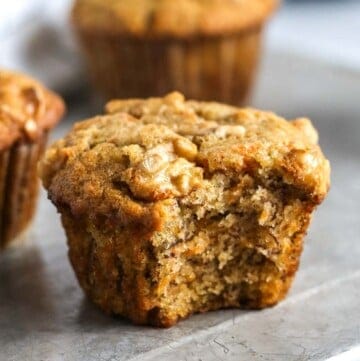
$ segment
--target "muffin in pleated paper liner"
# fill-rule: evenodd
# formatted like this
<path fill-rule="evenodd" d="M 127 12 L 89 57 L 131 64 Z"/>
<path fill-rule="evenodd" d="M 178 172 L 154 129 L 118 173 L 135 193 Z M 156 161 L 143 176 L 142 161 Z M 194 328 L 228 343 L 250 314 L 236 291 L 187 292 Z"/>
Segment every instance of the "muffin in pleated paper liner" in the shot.
<path fill-rule="evenodd" d="M 179 1 L 167 0 L 157 1 L 143 0 L 137 1 L 129 0 L 121 1 L 99 0 L 77 0 L 73 8 L 72 19 L 86 58 L 89 70 L 94 86 L 108 98 L 121 98 L 159 96 L 175 89 L 182 91 L 188 98 L 223 101 L 234 104 L 240 104 L 246 101 L 252 86 L 260 55 L 262 35 L 265 23 L 278 4 L 278 0 L 185 0 Z"/>
<path fill-rule="evenodd" d="M 7 70 L 0 70 L 0 250 L 8 245 L 22 233 L 30 222 L 35 212 L 38 188 L 37 163 L 44 151 L 48 134 L 64 113 L 65 107 L 61 98 L 30 77 Z"/>
<path fill-rule="evenodd" d="M 69 257 L 80 285 L 88 297 L 106 313 L 125 317 L 137 324 L 169 327 L 192 314 L 225 308 L 259 309 L 275 305 L 285 297 L 294 279 L 299 264 L 305 237 L 314 211 L 327 195 L 330 184 L 330 165 L 318 145 L 318 135 L 310 120 L 302 118 L 289 121 L 270 112 L 234 107 L 212 102 L 187 101 L 182 94 L 172 93 L 163 98 L 115 100 L 107 104 L 106 114 L 77 123 L 68 134 L 49 149 L 40 164 L 39 172 L 50 199 L 60 213 L 69 248 Z"/>

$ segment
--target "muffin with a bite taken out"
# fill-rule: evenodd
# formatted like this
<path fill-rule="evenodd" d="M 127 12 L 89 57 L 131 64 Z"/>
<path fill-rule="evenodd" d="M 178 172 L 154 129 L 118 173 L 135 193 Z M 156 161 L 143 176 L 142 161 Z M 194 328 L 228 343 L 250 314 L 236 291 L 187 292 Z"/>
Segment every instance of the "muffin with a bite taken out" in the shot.
<path fill-rule="evenodd" d="M 51 199 L 60 213 L 68 239 L 70 259 L 80 284 L 90 298 L 106 312 L 127 317 L 136 323 L 168 327 L 193 313 L 231 307 L 259 309 L 276 304 L 287 294 L 298 267 L 304 238 L 313 212 L 326 196 L 329 186 L 330 165 L 319 148 L 317 133 L 308 119 L 300 119 L 290 122 L 272 113 L 233 107 L 216 103 L 186 101 L 181 94 L 175 93 L 162 98 L 122 100 L 107 104 L 107 114 L 76 124 L 69 134 L 50 148 L 40 166 L 41 177 Z"/>

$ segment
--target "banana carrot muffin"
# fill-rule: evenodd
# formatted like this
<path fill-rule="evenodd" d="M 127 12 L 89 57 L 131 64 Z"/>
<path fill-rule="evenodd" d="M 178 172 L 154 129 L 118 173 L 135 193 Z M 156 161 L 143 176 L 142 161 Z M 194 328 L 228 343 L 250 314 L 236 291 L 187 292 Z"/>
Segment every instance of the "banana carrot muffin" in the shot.
<path fill-rule="evenodd" d="M 223 101 L 237 105 L 244 102 L 252 85 L 260 53 L 262 35 L 265 23 L 278 5 L 278 0 L 157 0 L 76 0 L 72 12 L 72 20 L 89 65 L 89 72 L 95 86 L 109 98 L 145 97 L 164 94 L 175 89 L 181 90 L 188 98 Z"/>
<path fill-rule="evenodd" d="M 37 163 L 44 150 L 48 132 L 56 124 L 63 114 L 64 110 L 64 104 L 60 98 L 33 79 L 24 75 L 0 69 L 0 250 L 7 245 L 26 228 L 33 216 L 35 209 L 38 190 Z"/>
<path fill-rule="evenodd" d="M 286 295 L 298 267 L 303 241 L 313 212 L 328 193 L 330 166 L 317 144 L 317 133 L 308 119 L 299 119 L 289 122 L 272 113 L 249 109 L 241 109 L 216 103 L 185 101 L 181 94 L 173 93 L 165 97 L 142 100 L 112 101 L 107 106 L 107 114 L 76 124 L 67 136 L 53 145 L 48 151 L 40 166 L 41 177 L 51 200 L 59 210 L 68 239 L 70 259 L 81 286 L 90 298 L 106 312 L 127 317 L 136 323 L 168 327 L 193 313 L 231 307 L 258 309 L 276 304 Z"/>

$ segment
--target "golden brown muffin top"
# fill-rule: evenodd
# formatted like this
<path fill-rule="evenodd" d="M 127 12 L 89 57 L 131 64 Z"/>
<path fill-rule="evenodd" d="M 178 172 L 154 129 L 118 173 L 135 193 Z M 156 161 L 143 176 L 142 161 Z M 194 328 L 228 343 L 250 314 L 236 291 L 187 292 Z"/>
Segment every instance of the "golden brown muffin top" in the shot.
<path fill-rule="evenodd" d="M 103 33 L 120 34 L 127 36 L 148 36 L 183 37 L 209 35 L 220 35 L 237 32 L 259 26 L 272 12 L 278 4 L 279 0 L 156 0 L 76 0 L 73 10 L 73 18 L 76 25 L 84 30 Z"/>
<path fill-rule="evenodd" d="M 30 77 L 10 71 L 0 70 L 0 150 L 5 149 L 13 144 L 16 140 L 23 139 L 34 140 L 41 135 L 42 131 L 52 128 L 59 120 L 65 111 L 65 107 L 61 98 Z"/>
<path fill-rule="evenodd" d="M 250 109 L 241 109 L 216 103 L 204 103 L 185 100 L 180 93 L 172 93 L 165 97 L 142 100 L 113 101 L 107 104 L 108 115 L 100 116 L 76 124 L 67 136 L 53 145 L 48 151 L 40 167 L 40 171 L 43 182 L 55 204 L 69 206 L 74 214 L 110 214 L 120 209 L 125 220 L 127 215 L 145 217 L 143 205 L 187 196 L 194 190 L 203 187 L 214 174 L 224 174 L 233 179 L 241 178 L 245 174 L 251 174 L 260 179 L 278 177 L 282 183 L 294 186 L 307 199 L 316 204 L 321 202 L 329 189 L 330 167 L 317 144 L 318 136 L 309 119 L 300 119 L 290 122 L 271 113 Z"/>

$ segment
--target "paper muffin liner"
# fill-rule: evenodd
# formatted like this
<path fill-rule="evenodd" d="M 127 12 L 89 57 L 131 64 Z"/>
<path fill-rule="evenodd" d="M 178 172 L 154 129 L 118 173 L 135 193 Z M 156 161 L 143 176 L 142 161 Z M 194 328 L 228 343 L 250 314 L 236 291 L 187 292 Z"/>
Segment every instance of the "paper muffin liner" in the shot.
<path fill-rule="evenodd" d="M 214 100 L 237 105 L 242 104 L 246 101 L 253 82 L 257 67 L 261 48 L 262 28 L 257 28 L 229 36 L 217 37 L 206 37 L 182 40 L 178 39 L 144 40 L 127 38 L 111 35 L 105 35 L 80 31 L 80 38 L 88 60 L 90 73 L 95 87 L 99 90 L 108 98 L 123 98 L 161 96 L 171 91 L 177 90 L 183 92 L 187 98 L 203 100 Z"/>
<path fill-rule="evenodd" d="M 47 138 L 47 134 L 45 134 L 39 139 L 33 143 L 20 142 L 15 144 L 10 148 L 4 151 L 0 152 L 0 248 L 4 248 L 18 236 L 23 232 L 32 219 L 35 212 L 39 187 L 39 183 L 37 173 L 37 163 L 44 151 Z"/>

